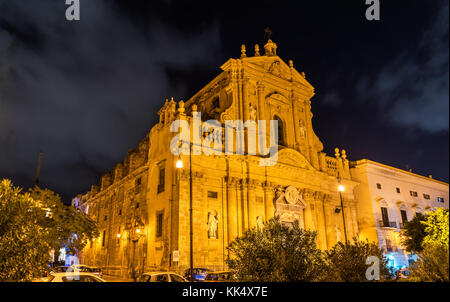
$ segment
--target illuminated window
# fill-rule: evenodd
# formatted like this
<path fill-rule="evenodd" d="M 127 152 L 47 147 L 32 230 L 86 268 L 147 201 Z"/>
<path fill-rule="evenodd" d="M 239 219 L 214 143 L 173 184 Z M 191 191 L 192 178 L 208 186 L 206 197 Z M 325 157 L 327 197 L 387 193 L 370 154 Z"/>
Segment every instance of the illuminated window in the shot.
<path fill-rule="evenodd" d="M 437 201 L 443 203 L 444 203 L 444 198 L 442 197 L 437 197 Z"/>

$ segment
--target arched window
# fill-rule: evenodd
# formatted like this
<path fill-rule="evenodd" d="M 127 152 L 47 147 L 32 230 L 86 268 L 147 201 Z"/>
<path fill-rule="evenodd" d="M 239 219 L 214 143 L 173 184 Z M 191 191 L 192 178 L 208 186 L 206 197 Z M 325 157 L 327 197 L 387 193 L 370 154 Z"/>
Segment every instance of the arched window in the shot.
<path fill-rule="evenodd" d="M 285 145 L 284 134 L 284 125 L 282 120 L 279 116 L 275 115 L 273 118 L 273 120 L 277 120 L 278 122 L 278 145 L 282 145 L 283 146 Z"/>

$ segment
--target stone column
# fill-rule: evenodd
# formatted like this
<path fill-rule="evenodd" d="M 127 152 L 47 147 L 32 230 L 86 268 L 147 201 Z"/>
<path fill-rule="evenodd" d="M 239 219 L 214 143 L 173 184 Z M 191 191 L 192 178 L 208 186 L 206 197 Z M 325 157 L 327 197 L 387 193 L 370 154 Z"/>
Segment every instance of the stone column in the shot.
<path fill-rule="evenodd" d="M 322 250 L 326 250 L 328 248 L 327 235 L 327 225 L 325 211 L 324 200 L 326 195 L 324 194 L 320 194 L 322 195 L 317 196 L 317 200 L 316 204 L 315 211 L 317 222 L 317 226 L 318 238 L 319 246 Z"/>
<path fill-rule="evenodd" d="M 337 241 L 336 238 L 336 224 L 339 225 L 339 223 L 336 223 L 335 218 L 335 206 L 333 202 L 329 197 L 325 202 L 325 209 L 324 213 L 326 222 L 326 231 L 327 245 L 327 249 L 328 249 L 335 245 Z"/>
<path fill-rule="evenodd" d="M 313 218 L 313 214 L 312 209 L 314 206 L 314 201 L 311 197 L 311 194 L 308 194 L 305 190 L 303 193 L 303 197 L 306 204 L 306 208 L 304 210 L 305 229 L 309 229 L 314 230 L 316 229 L 314 223 Z"/>
<path fill-rule="evenodd" d="M 242 90 L 243 94 L 242 97 L 244 113 L 243 116 L 244 119 L 243 122 L 249 120 L 249 109 L 248 90 L 248 83 L 249 79 L 246 77 L 243 78 L 242 86 Z"/>
<path fill-rule="evenodd" d="M 255 190 L 256 186 L 254 180 L 249 179 L 248 182 L 248 192 L 247 190 L 248 196 L 248 224 L 248 228 L 251 229 L 255 227 L 256 225 L 256 203 Z"/>
<path fill-rule="evenodd" d="M 265 217 L 266 221 L 274 217 L 274 203 L 273 199 L 274 199 L 273 185 L 269 182 L 265 182 L 263 186 L 264 186 L 264 195 L 265 213 Z"/>
<path fill-rule="evenodd" d="M 296 149 L 300 151 L 301 136 L 300 132 L 300 128 L 299 121 L 300 121 L 299 112 L 300 110 L 299 105 L 292 92 L 293 115 L 294 126 L 295 134 L 295 143 Z"/>
<path fill-rule="evenodd" d="M 258 106 L 258 116 L 259 120 L 267 120 L 265 107 L 264 92 L 264 85 L 260 82 L 257 83 L 257 88 Z"/>
<path fill-rule="evenodd" d="M 227 181 L 227 213 L 228 235 L 228 243 L 231 243 L 238 234 L 238 221 L 237 223 L 238 215 L 237 211 L 236 192 L 236 179 L 228 176 Z"/>

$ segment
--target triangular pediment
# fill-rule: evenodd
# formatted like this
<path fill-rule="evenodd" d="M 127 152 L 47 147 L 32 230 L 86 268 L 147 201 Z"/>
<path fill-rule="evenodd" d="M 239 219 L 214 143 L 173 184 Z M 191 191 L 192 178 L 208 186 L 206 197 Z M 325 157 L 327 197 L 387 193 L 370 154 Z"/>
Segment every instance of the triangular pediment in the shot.
<path fill-rule="evenodd" d="M 283 79 L 299 83 L 313 90 L 314 88 L 305 78 L 304 74 L 299 73 L 294 67 L 291 67 L 278 56 L 258 56 L 241 58 L 243 65 L 280 78 Z M 235 59 L 231 59 L 221 66 L 222 70 L 226 70 L 232 66 L 232 61 L 235 61 Z"/>

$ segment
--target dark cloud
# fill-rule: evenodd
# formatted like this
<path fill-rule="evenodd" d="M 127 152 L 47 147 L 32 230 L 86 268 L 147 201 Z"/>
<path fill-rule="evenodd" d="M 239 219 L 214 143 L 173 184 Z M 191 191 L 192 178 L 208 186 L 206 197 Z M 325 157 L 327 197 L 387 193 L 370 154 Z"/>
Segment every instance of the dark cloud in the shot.
<path fill-rule="evenodd" d="M 28 180 L 35 174 L 39 150 L 44 151 L 44 162 L 41 179 L 44 184 L 66 192 L 84 191 L 89 183 L 96 183 L 98 175 L 124 157 L 128 148 L 134 147 L 157 120 L 156 112 L 168 97 L 187 98 L 187 86 L 182 80 L 170 81 L 167 69 L 174 66 L 182 70 L 191 70 L 195 65 L 210 64 L 219 51 L 219 24 L 215 23 L 196 29 L 195 35 L 186 34 L 159 18 L 155 11 L 144 26 L 137 26 L 132 18 L 122 13 L 112 1 L 82 1 L 80 22 L 68 22 L 64 20 L 66 6 L 63 1 L 0 1 L 0 176 L 7 176 L 25 174 Z"/>
<path fill-rule="evenodd" d="M 448 131 L 449 127 L 449 56 L 448 52 L 449 34 L 449 6 L 448 1 L 444 1 L 442 6 L 430 19 L 430 23 L 422 32 L 417 47 L 395 55 L 391 60 L 387 60 L 378 74 L 363 77 L 357 84 L 356 88 L 358 101 L 362 103 L 377 102 L 380 111 L 384 112 L 386 122 L 400 127 L 415 127 L 423 131 L 433 133 L 441 131 Z"/>

